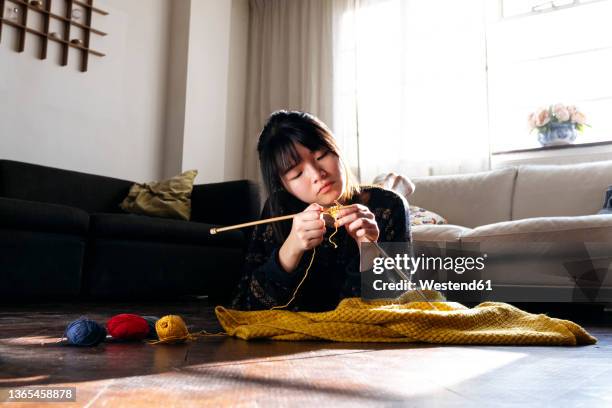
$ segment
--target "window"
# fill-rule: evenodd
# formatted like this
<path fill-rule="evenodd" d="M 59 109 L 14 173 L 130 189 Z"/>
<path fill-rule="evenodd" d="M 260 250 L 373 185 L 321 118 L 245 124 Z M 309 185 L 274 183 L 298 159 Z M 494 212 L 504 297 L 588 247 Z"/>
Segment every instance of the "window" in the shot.
<path fill-rule="evenodd" d="M 360 180 L 367 183 L 381 173 L 395 171 L 412 177 L 417 176 L 448 174 L 483 170 L 489 167 L 489 147 L 487 130 L 487 89 L 486 85 L 484 0 L 461 2 L 454 0 L 360 0 L 351 8 L 344 10 L 339 21 L 334 68 L 335 88 L 334 130 L 344 150 L 350 152 L 349 158 L 356 158 Z"/>
<path fill-rule="evenodd" d="M 612 0 L 500 0 L 498 6 L 488 12 L 487 45 L 490 137 L 492 152 L 538 146 L 536 134 L 530 134 L 526 124 L 528 114 L 538 107 L 557 103 L 574 104 L 585 114 L 591 126 L 577 139 L 576 143 L 612 140 L 612 82 L 610 78 L 612 70 L 612 30 L 608 27 L 612 17 Z"/>

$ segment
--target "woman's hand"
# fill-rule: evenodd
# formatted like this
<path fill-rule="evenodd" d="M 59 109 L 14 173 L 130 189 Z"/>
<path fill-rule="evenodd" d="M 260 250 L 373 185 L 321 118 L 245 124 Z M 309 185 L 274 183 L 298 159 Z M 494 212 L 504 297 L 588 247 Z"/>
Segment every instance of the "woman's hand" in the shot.
<path fill-rule="evenodd" d="M 302 212 L 296 215 L 293 219 L 291 232 L 279 250 L 279 260 L 282 267 L 288 272 L 292 272 L 297 266 L 304 252 L 322 244 L 326 230 L 324 221 L 322 217 L 322 212 L 324 208 L 318 204 L 313 203 Z"/>
<path fill-rule="evenodd" d="M 291 231 L 286 241 L 291 241 L 291 245 L 294 250 L 303 252 L 311 249 L 321 244 L 324 238 L 325 230 L 325 224 L 322 215 L 323 207 L 318 204 L 313 203 L 302 212 L 298 214 L 294 217 Z"/>
<path fill-rule="evenodd" d="M 345 226 L 348 233 L 358 244 L 362 242 L 377 242 L 379 235 L 379 229 L 373 213 L 366 206 L 359 204 L 354 204 L 343 208 L 338 213 L 338 217 L 336 222 L 338 227 Z"/>

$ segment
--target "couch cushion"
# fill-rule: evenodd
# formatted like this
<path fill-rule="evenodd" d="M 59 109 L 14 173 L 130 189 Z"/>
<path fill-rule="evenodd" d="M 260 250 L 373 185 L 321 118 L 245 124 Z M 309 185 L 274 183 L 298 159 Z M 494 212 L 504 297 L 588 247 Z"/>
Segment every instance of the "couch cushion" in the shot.
<path fill-rule="evenodd" d="M 61 301 L 65 302 L 77 297 L 81 291 L 82 281 L 82 270 L 87 237 L 82 235 L 44 231 L 40 227 L 34 230 L 14 229 L 7 229 L 0 227 L 0 291 L 0 298 L 3 304 L 8 302 L 29 303 L 37 303 L 50 300 Z M 4 209 L 0 209 L 0 214 L 4 214 Z"/>
<path fill-rule="evenodd" d="M 0 197 L 0 228 L 30 231 L 48 232 L 86 236 L 89 224 L 89 215 L 84 211 L 80 209 L 67 206 Z"/>
<path fill-rule="evenodd" d="M 581 242 L 612 242 L 612 215 L 590 215 L 586 216 L 564 217 L 546 217 L 504 222 L 482 226 L 466 232 L 461 237 L 462 242 L 500 241 L 529 243 L 538 242 L 560 242 L 564 241 Z"/>
<path fill-rule="evenodd" d="M 571 165 L 529 165 L 519 166 L 513 200 L 512 220 L 536 217 L 561 216 L 571 216 L 595 214 L 602 208 L 605 192 L 612 183 L 612 161 L 606 161 Z"/>
<path fill-rule="evenodd" d="M 486 266 L 482 276 L 492 280 L 497 285 L 538 286 L 564 288 L 565 291 L 547 293 L 538 291 L 526 292 L 522 290 L 512 294 L 512 298 L 504 298 L 504 300 L 523 301 L 572 301 L 572 290 L 576 285 L 575 277 L 582 276 L 592 283 L 596 275 L 582 273 L 594 268 L 609 268 L 612 251 L 612 215 L 590 215 L 590 216 L 534 218 L 500 223 L 478 227 L 464 234 L 461 239 L 462 249 L 467 250 L 479 251 L 487 256 Z M 602 279 L 603 285 L 612 285 L 612 275 L 606 272 L 597 279 Z"/>
<path fill-rule="evenodd" d="M 426 208 L 439 214 L 453 224 L 472 228 L 477 226 L 511 220 L 511 211 L 512 195 L 516 170 L 511 168 L 486 172 L 449 176 L 437 176 L 414 178 L 415 190 L 409 198 L 410 204 Z"/>
<path fill-rule="evenodd" d="M 472 231 L 470 228 L 454 225 L 438 224 L 440 225 L 416 225 L 411 227 L 412 237 L 413 241 L 418 242 L 451 242 L 458 241 L 462 235 Z"/>
<path fill-rule="evenodd" d="M 183 243 L 204 246 L 217 246 L 240 247 L 244 245 L 244 234 L 239 231 L 228 231 L 220 234 L 212 235 L 208 232 L 213 225 L 201 223 L 131 214 L 114 214 L 96 213 L 91 215 L 90 231 L 92 236 L 98 238 L 108 238 L 124 240 L 136 240 L 172 243 Z"/>

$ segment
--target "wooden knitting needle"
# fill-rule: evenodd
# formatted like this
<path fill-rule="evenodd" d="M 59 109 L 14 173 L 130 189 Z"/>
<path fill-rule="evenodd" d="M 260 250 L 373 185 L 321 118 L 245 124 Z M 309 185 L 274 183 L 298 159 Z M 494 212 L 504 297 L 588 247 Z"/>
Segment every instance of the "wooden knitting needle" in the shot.
<path fill-rule="evenodd" d="M 300 213 L 296 213 L 294 214 L 269 218 L 245 223 L 228 226 L 225 227 L 213 228 L 210 229 L 210 234 L 213 235 L 222 232 L 230 230 L 237 229 L 268 223 L 276 222 L 291 219 Z M 322 212 L 324 214 L 328 214 L 333 216 L 334 211 L 338 211 L 342 206 L 338 205 L 329 208 Z"/>
<path fill-rule="evenodd" d="M 276 222 L 291 219 L 295 217 L 298 213 L 294 214 L 288 215 L 283 216 L 275 217 L 239 224 L 224 227 L 214 228 L 210 228 L 210 234 L 214 235 L 218 233 L 230 230 L 243 228 L 257 225 L 262 224 Z"/>

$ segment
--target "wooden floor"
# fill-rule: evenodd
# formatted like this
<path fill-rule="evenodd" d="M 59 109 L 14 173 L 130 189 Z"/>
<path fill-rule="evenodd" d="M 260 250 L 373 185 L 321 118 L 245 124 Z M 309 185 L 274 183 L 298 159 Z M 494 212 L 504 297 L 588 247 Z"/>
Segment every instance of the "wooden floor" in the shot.
<path fill-rule="evenodd" d="M 74 403 L 51 403 L 52 407 L 69 406 L 106 407 L 172 406 L 384 406 L 452 407 L 465 406 L 514 406 L 597 407 L 612 406 L 612 328 L 603 326 L 587 327 L 599 340 L 597 345 L 583 347 L 502 347 L 358 344 L 318 342 L 248 342 L 224 337 L 208 338 L 186 345 L 151 345 L 143 343 L 106 343 L 94 348 L 65 347 L 57 343 L 67 323 L 83 315 L 104 323 L 112 314 L 128 312 L 146 315 L 178 314 L 183 316 L 192 329 L 219 330 L 211 308 L 200 303 L 184 302 L 164 305 L 95 305 L 89 304 L 0 307 L 0 399 L 10 389 L 32 386 L 76 386 L 78 400 Z M 41 406 L 40 404 L 4 403 L 13 407 Z"/>

